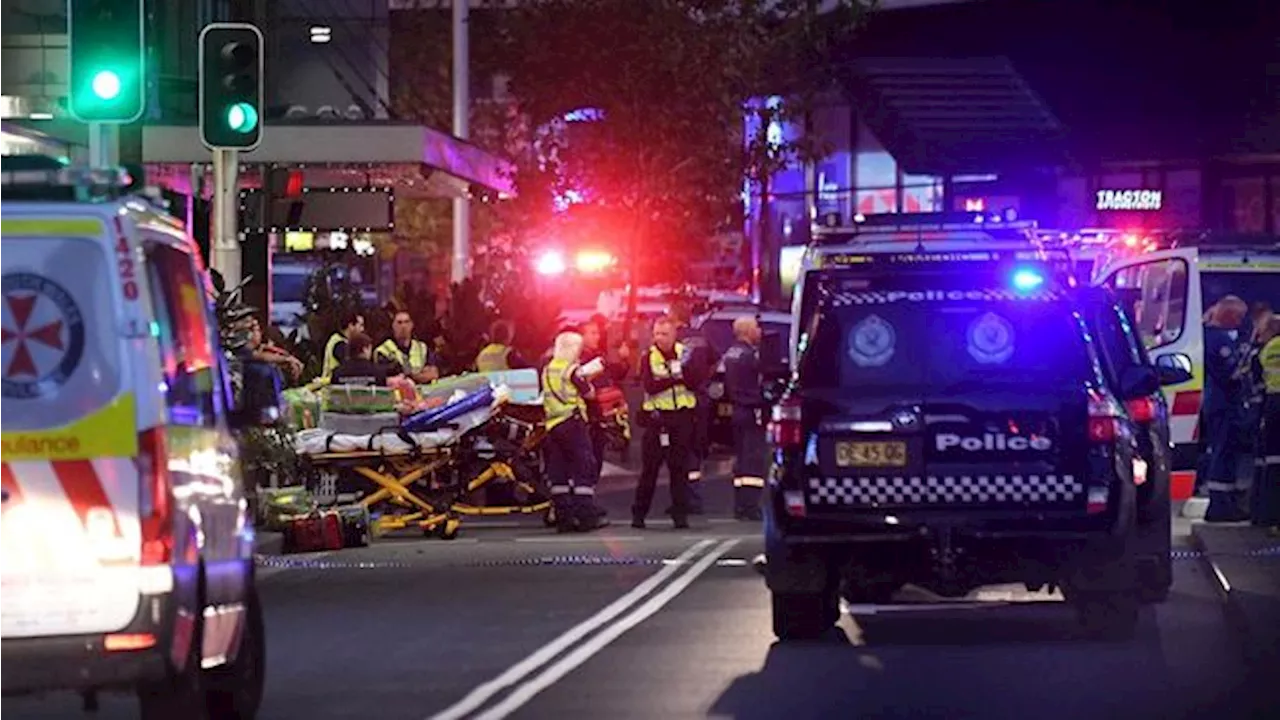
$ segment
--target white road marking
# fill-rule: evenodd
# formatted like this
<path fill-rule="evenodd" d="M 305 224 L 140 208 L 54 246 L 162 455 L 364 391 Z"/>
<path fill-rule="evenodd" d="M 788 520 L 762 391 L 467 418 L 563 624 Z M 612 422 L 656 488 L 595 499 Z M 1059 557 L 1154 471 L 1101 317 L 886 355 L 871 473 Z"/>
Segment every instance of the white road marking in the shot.
<path fill-rule="evenodd" d="M 259 567 L 255 569 L 255 581 L 260 582 L 264 581 L 279 574 L 295 568 L 287 567 Z M 311 561 L 318 561 L 333 555 L 335 551 L 325 551 L 316 553 L 300 553 L 292 556 L 292 559 Z M 279 557 L 289 557 L 287 556 L 276 556 Z"/>
<path fill-rule="evenodd" d="M 430 720 L 459 720 L 478 708 L 498 693 L 515 684 L 532 674 L 583 638 L 621 615 L 681 570 L 681 564 L 664 567 L 628 592 L 603 609 L 513 666 L 497 677 L 479 686 L 457 703 L 431 716 Z M 687 549 L 678 560 L 682 562 L 699 555 L 713 543 L 710 539 L 704 539 Z"/>
<path fill-rule="evenodd" d="M 574 670 L 626 632 L 655 614 L 696 580 L 739 541 L 732 538 L 721 543 L 713 550 L 698 560 L 690 569 L 651 598 L 638 606 L 627 616 L 610 625 L 588 641 L 583 643 L 572 652 L 546 668 L 536 677 L 522 684 L 504 700 L 478 716 L 478 720 L 501 720 L 517 710 L 538 694 L 558 681 Z"/>

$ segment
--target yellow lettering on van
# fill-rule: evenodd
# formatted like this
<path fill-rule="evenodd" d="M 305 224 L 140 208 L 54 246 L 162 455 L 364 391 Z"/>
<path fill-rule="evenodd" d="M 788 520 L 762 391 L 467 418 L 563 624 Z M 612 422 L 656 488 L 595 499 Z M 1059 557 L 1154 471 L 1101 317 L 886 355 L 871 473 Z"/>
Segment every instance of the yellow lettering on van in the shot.
<path fill-rule="evenodd" d="M 0 223 L 0 234 L 21 237 L 100 237 L 105 231 L 103 223 L 97 219 L 82 219 L 3 219 Z"/>
<path fill-rule="evenodd" d="M 6 461 L 41 460 L 75 460 L 105 457 L 131 457 L 137 455 L 137 439 L 134 395 L 125 392 L 102 408 L 63 427 L 48 430 L 3 432 L 0 436 L 0 453 Z"/>

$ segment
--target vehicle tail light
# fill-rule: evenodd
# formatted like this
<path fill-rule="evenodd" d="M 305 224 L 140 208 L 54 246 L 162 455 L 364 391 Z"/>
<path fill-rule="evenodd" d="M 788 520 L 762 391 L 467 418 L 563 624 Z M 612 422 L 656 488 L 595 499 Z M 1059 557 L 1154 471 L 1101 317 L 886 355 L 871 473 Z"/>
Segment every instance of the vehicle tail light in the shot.
<path fill-rule="evenodd" d="M 800 400 L 792 397 L 783 400 L 772 408 L 771 419 L 768 429 L 771 442 L 776 446 L 782 448 L 792 448 L 800 446 L 803 442 L 802 413 Z"/>
<path fill-rule="evenodd" d="M 1115 399 L 1104 393 L 1095 392 L 1090 395 L 1088 406 L 1088 435 L 1090 443 L 1103 444 L 1113 443 L 1120 434 L 1120 423 L 1123 410 Z"/>
<path fill-rule="evenodd" d="M 139 452 L 137 460 L 143 500 L 140 516 L 141 534 L 141 565 L 163 565 L 170 562 L 173 548 L 172 502 L 167 461 L 167 449 L 163 430 L 158 428 L 139 433 Z"/>
<path fill-rule="evenodd" d="M 109 652 L 124 651 L 134 651 L 148 649 L 156 645 L 156 639 L 154 635 L 149 633 L 118 633 L 106 635 L 104 639 L 104 649 Z"/>
<path fill-rule="evenodd" d="M 1135 422 L 1141 424 L 1148 424 L 1155 420 L 1157 410 L 1156 403 L 1152 398 L 1138 398 L 1127 402 L 1126 405 L 1130 418 Z"/>

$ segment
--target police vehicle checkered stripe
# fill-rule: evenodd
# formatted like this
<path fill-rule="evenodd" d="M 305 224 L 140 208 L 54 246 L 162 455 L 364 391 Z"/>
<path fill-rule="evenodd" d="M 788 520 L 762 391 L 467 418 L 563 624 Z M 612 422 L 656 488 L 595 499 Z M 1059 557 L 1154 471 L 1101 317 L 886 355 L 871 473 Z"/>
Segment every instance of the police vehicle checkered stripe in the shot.
<path fill-rule="evenodd" d="M 840 477 L 809 478 L 808 501 L 815 505 L 912 505 L 986 503 L 1021 503 L 1048 504 L 1070 502 L 1083 494 L 1085 488 L 1073 475 L 1039 474 L 995 475 Z"/>

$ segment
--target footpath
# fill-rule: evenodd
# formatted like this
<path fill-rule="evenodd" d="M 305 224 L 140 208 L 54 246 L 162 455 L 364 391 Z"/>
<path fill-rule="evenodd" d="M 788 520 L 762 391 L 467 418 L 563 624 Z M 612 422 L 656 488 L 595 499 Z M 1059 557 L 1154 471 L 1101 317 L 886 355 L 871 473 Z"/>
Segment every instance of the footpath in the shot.
<path fill-rule="evenodd" d="M 1252 686 L 1275 703 L 1271 708 L 1280 707 L 1280 690 L 1275 681 L 1280 675 L 1280 536 L 1250 525 L 1214 525 L 1195 523 L 1191 529 L 1192 543 L 1202 554 L 1203 562 L 1216 583 L 1228 621 L 1236 631 L 1243 648 Z"/>

